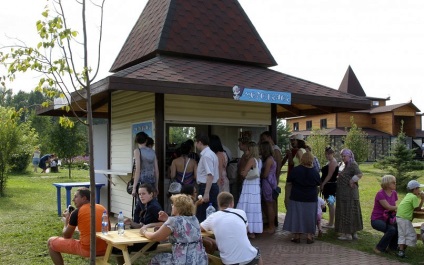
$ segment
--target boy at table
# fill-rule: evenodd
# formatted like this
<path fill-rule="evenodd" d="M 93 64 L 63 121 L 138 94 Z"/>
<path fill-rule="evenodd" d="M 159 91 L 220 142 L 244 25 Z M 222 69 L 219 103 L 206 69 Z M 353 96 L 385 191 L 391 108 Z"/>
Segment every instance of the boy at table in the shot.
<path fill-rule="evenodd" d="M 407 188 L 408 192 L 399 205 L 397 209 L 396 219 L 398 230 L 398 248 L 399 250 L 397 254 L 400 257 L 405 258 L 405 251 L 407 246 L 416 246 L 417 238 L 415 230 L 412 223 L 414 211 L 420 211 L 423 204 L 424 198 L 424 193 L 420 192 L 420 187 L 424 187 L 419 182 L 415 180 L 408 181 Z M 419 198 L 422 200 L 419 202 Z"/>
<path fill-rule="evenodd" d="M 245 211 L 238 209 L 234 209 L 234 199 L 231 193 L 225 192 L 221 192 L 218 196 L 218 205 L 220 210 L 208 216 L 207 219 L 200 224 L 202 231 L 211 231 L 214 233 L 222 262 L 226 264 L 262 265 L 263 264 L 259 249 L 252 246 L 247 235 L 247 217 Z"/>
<path fill-rule="evenodd" d="M 76 209 L 71 213 L 65 213 L 65 226 L 63 230 L 63 235 L 60 237 L 49 237 L 47 245 L 48 245 L 49 253 L 54 264 L 59 265 L 64 264 L 63 258 L 61 254 L 62 253 L 77 255 L 84 257 L 90 257 L 90 189 L 83 187 L 76 191 L 73 199 Z M 102 205 L 96 204 L 96 233 L 101 231 L 102 214 L 106 210 Z M 107 247 L 107 243 L 97 237 L 96 242 L 96 255 L 99 256 L 104 255 Z M 78 225 L 80 237 L 79 239 L 74 239 L 73 236 L 75 230 Z"/>

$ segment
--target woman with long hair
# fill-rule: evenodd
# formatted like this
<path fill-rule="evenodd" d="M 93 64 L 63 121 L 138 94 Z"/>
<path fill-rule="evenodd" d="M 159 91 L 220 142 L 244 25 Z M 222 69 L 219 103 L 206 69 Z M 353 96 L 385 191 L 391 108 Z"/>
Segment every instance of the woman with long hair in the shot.
<path fill-rule="evenodd" d="M 159 172 L 158 167 L 158 163 L 155 152 L 154 150 L 146 146 L 147 140 L 149 136 L 144 132 L 140 132 L 136 134 L 135 141 L 138 147 L 134 151 L 135 170 L 134 177 L 134 183 L 133 187 L 132 196 L 136 197 L 136 207 L 134 213 L 134 220 L 136 223 L 139 222 L 139 216 L 141 207 L 141 203 L 137 191 L 138 184 L 148 183 L 154 187 L 156 197 L 158 193 Z"/>
<path fill-rule="evenodd" d="M 248 224 L 248 238 L 255 238 L 255 233 L 263 233 L 263 225 L 261 203 L 261 196 L 260 179 L 259 174 L 257 178 L 249 179 L 245 179 L 250 170 L 257 168 L 258 172 L 261 172 L 262 163 L 259 157 L 258 148 L 255 142 L 249 142 L 247 145 L 247 149 L 243 155 L 246 156 L 247 162 L 243 169 L 240 170 L 240 175 L 243 179 L 242 189 L 238 203 L 236 208 L 245 211 L 247 216 Z"/>
<path fill-rule="evenodd" d="M 275 233 L 275 224 L 274 220 L 275 214 L 275 201 L 272 195 L 274 190 L 277 186 L 276 173 L 276 162 L 273 157 L 273 149 L 270 143 L 266 141 L 260 143 L 260 152 L 263 166 L 261 172 L 261 178 L 262 200 L 266 204 L 265 211 L 268 221 L 268 229 L 263 232 L 270 233 Z"/>
<path fill-rule="evenodd" d="M 187 143 L 183 142 L 180 147 L 180 157 L 173 159 L 171 165 L 170 170 L 170 174 L 171 180 L 175 180 L 183 185 L 194 185 L 196 180 L 197 174 L 197 162 L 193 159 L 189 158 L 189 154 L 192 147 Z"/>
<path fill-rule="evenodd" d="M 333 196 L 336 197 L 337 182 L 337 178 L 339 169 L 337 161 L 334 157 L 334 150 L 328 145 L 325 149 L 325 156 L 328 161 L 326 165 L 321 169 L 322 174 L 321 179 L 320 191 L 321 191 L 324 198 L 327 202 L 328 207 L 329 211 L 329 221 L 327 225 L 323 225 L 323 227 L 334 228 L 335 208 L 334 203 L 328 203 L 329 196 Z"/>
<path fill-rule="evenodd" d="M 228 157 L 224 149 L 220 139 L 219 136 L 215 135 L 211 135 L 209 138 L 210 141 L 209 144 L 210 149 L 217 155 L 219 163 L 219 178 L 217 183 L 219 188 L 219 192 L 225 191 L 228 192 L 230 191 L 230 187 L 229 180 L 227 176 L 227 172 L 226 170 L 228 162 Z"/>

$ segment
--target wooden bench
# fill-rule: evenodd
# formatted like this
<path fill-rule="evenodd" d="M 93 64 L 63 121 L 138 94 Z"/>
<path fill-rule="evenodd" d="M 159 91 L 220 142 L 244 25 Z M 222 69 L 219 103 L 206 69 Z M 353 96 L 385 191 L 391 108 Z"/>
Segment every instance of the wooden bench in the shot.
<path fill-rule="evenodd" d="M 424 223 L 424 222 L 416 222 L 418 223 L 413 223 L 413 226 L 414 228 L 419 230 L 417 233 L 417 239 L 420 240 L 421 238 L 421 227 Z"/>

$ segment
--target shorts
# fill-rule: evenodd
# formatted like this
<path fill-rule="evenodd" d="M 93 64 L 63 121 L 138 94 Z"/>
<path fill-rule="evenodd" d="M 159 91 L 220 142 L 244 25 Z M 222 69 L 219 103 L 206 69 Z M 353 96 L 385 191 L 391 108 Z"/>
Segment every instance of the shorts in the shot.
<path fill-rule="evenodd" d="M 84 257 L 90 257 L 90 249 L 84 249 L 81 244 L 79 240 L 71 238 L 67 239 L 66 239 L 62 237 L 51 237 L 48 242 L 49 246 L 50 249 L 56 252 L 76 255 Z M 102 256 L 105 254 L 105 250 L 97 250 L 96 252 L 96 256 Z"/>
<path fill-rule="evenodd" d="M 417 235 L 411 221 L 398 217 L 396 217 L 396 219 L 398 230 L 398 244 L 404 244 L 408 246 L 412 246 L 412 247 L 416 246 L 417 239 Z"/>
<path fill-rule="evenodd" d="M 90 252 L 89 248 L 88 250 L 83 249 L 81 243 L 80 245 L 80 240 L 74 239 L 72 238 L 66 239 L 62 237 L 53 237 L 49 239 L 49 248 L 54 251 L 57 252 L 71 254 L 78 255 L 84 257 L 88 257 L 90 256 Z"/>
<path fill-rule="evenodd" d="M 40 161 L 40 158 L 34 158 L 32 159 L 32 163 L 34 166 L 38 166 Z"/>

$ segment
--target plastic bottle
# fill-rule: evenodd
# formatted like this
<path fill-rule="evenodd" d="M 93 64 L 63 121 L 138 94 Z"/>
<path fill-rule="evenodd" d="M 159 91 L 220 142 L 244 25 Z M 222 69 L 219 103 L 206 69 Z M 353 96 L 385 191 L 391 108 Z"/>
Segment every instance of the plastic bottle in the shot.
<path fill-rule="evenodd" d="M 104 211 L 102 215 L 102 234 L 104 234 L 104 235 L 108 234 L 108 216 L 106 211 Z"/>
<path fill-rule="evenodd" d="M 216 209 L 213 207 L 212 203 L 209 203 L 209 205 L 206 210 L 206 218 L 210 215 L 214 213 L 215 211 L 216 213 Z"/>
<path fill-rule="evenodd" d="M 122 236 L 124 233 L 124 217 L 122 211 L 120 211 L 118 217 L 118 235 Z"/>

